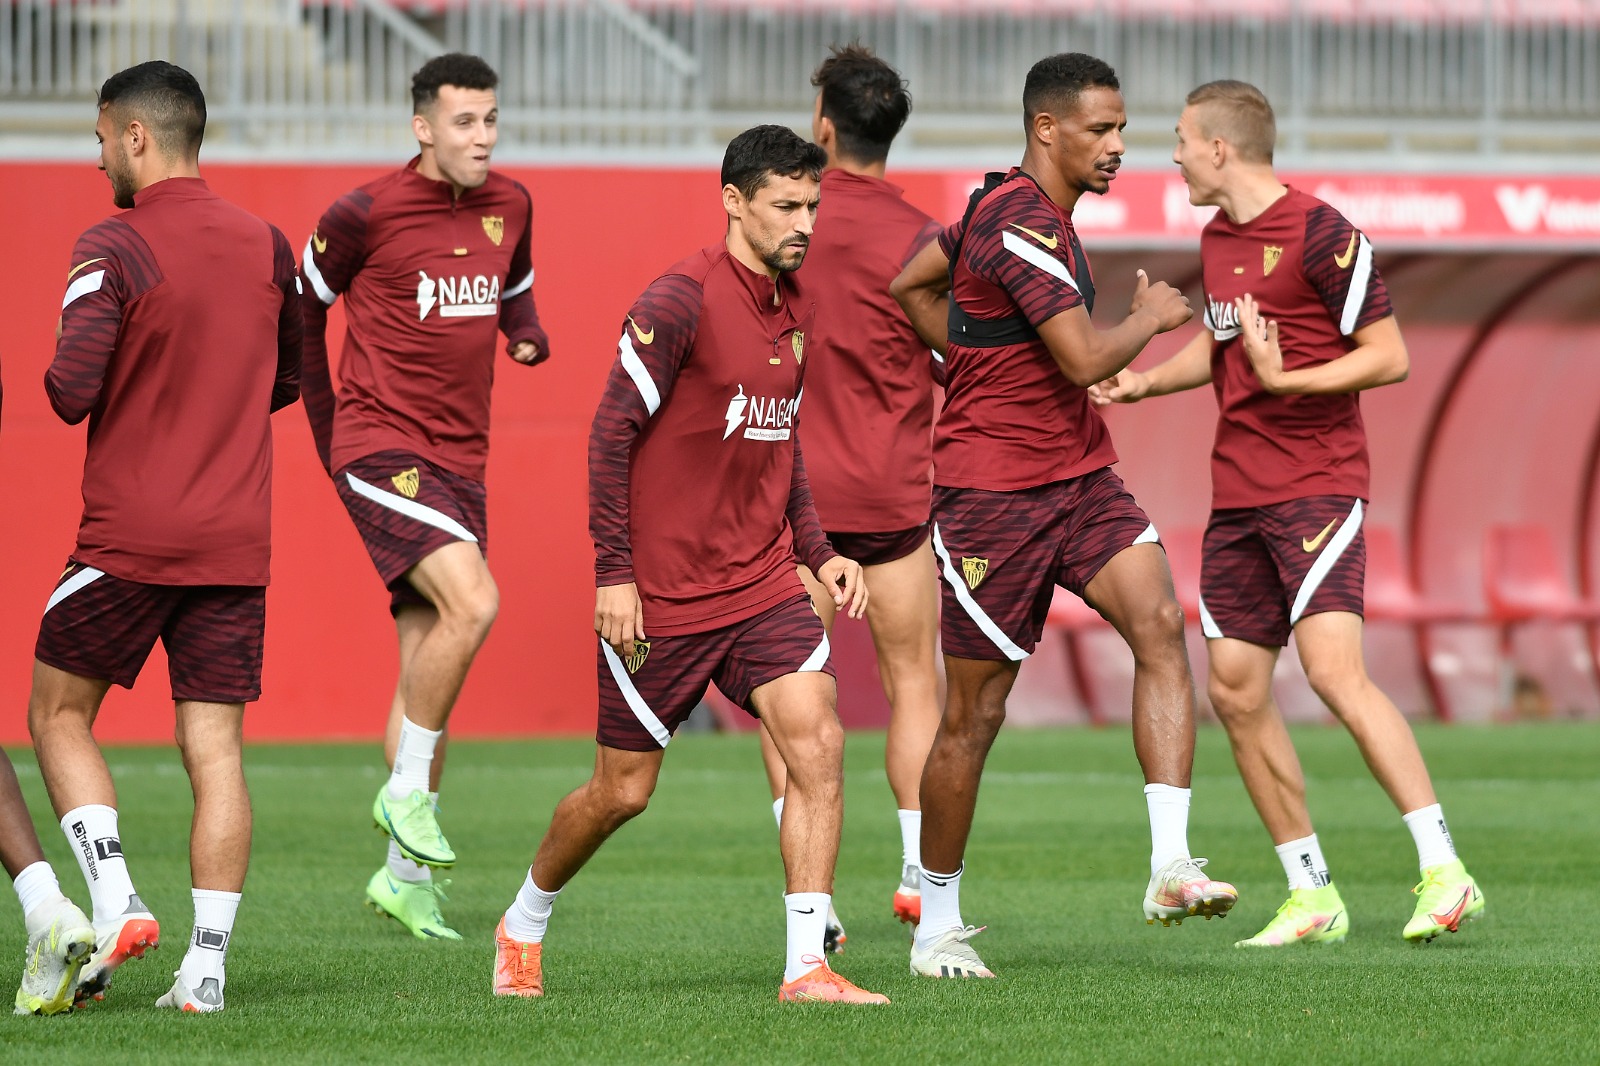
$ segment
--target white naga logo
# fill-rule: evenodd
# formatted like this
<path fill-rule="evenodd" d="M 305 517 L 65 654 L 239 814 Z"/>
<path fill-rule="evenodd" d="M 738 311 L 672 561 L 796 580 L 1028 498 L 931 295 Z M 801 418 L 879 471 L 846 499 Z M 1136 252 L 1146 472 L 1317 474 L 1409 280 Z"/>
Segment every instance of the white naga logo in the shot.
<path fill-rule="evenodd" d="M 790 438 L 802 394 L 791 398 L 747 396 L 740 384 L 735 397 L 731 398 L 725 416 L 726 427 L 722 439 L 726 440 L 743 426 L 743 437 L 747 439 L 775 441 L 782 441 Z"/>
<path fill-rule="evenodd" d="M 1226 341 L 1238 336 L 1241 330 L 1236 306 L 1231 302 L 1208 298 L 1205 325 L 1213 331 L 1217 340 Z"/>
<path fill-rule="evenodd" d="M 481 275 L 433 278 L 425 271 L 418 271 L 417 302 L 419 309 L 419 321 L 424 321 L 436 306 L 440 318 L 489 316 L 499 314 L 500 278 Z"/>

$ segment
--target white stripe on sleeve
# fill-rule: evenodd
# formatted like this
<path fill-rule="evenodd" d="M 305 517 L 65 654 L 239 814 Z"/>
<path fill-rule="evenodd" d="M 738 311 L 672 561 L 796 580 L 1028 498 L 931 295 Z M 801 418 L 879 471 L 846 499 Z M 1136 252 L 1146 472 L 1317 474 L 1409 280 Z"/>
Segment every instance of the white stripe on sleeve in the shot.
<path fill-rule="evenodd" d="M 504 293 L 502 298 L 510 298 L 529 290 L 534 282 L 534 272 L 531 268 L 526 278 L 511 286 Z"/>
<path fill-rule="evenodd" d="M 106 271 L 102 269 L 85 274 L 72 281 L 65 293 L 62 305 L 62 310 L 81 297 L 100 290 L 103 285 Z"/>
<path fill-rule="evenodd" d="M 631 338 L 625 330 L 619 344 L 619 356 L 623 367 L 636 386 L 647 409 L 648 415 L 652 417 L 659 409 L 661 402 L 660 394 L 648 371 L 634 349 Z"/>
<path fill-rule="evenodd" d="M 1003 246 L 1027 262 L 1066 283 L 1076 291 L 1081 291 L 1076 281 L 1063 263 L 1040 248 L 1014 233 L 1006 232 L 1002 234 Z"/>
<path fill-rule="evenodd" d="M 1362 233 L 1359 238 L 1359 246 L 1340 323 L 1341 334 L 1347 336 L 1353 332 L 1367 298 L 1371 283 L 1373 254 L 1371 243 Z"/>
<path fill-rule="evenodd" d="M 338 297 L 327 284 L 315 262 L 312 241 L 309 237 L 303 253 L 302 273 L 311 283 L 314 290 L 320 300 L 326 305 L 332 305 Z"/>

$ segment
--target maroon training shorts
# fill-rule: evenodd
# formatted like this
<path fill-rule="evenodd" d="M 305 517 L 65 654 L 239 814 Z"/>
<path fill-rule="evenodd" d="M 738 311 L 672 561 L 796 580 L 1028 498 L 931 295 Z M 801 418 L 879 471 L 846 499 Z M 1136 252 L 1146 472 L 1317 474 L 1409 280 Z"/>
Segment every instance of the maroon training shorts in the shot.
<path fill-rule="evenodd" d="M 1307 615 L 1328 612 L 1362 613 L 1366 546 L 1362 531 L 1364 503 L 1351 496 L 1315 496 L 1258 507 L 1213 511 L 1202 543 L 1201 624 L 1207 638 L 1233 638 L 1268 646 L 1285 646 L 1294 625 Z"/>
<path fill-rule="evenodd" d="M 406 605 L 428 605 L 428 600 L 404 577 L 412 567 L 438 549 L 458 541 L 475 542 L 483 554 L 487 556 L 487 518 L 486 487 L 481 483 L 441 468 L 406 452 L 385 451 L 355 460 L 334 474 L 335 486 L 391 596 L 391 614 Z"/>
<path fill-rule="evenodd" d="M 833 676 L 827 635 L 807 596 L 798 595 L 751 618 L 713 631 L 655 638 L 636 643 L 634 654 L 625 659 L 601 639 L 598 653 L 599 707 L 598 744 L 628 751 L 654 751 L 665 747 L 676 729 L 700 701 L 712 681 L 729 700 L 755 715 L 750 699 L 755 688 L 792 673 L 817 671 Z"/>
<path fill-rule="evenodd" d="M 924 523 L 918 526 L 898 531 L 864 533 L 826 533 L 827 538 L 837 553 L 864 566 L 882 565 L 905 557 L 913 553 L 929 538 L 929 523 Z"/>
<path fill-rule="evenodd" d="M 1133 544 L 1159 541 L 1153 524 L 1109 467 L 1071 479 L 1019 491 L 997 491 L 935 487 L 933 545 L 941 576 L 941 642 L 945 655 L 978 660 L 1020 660 L 1031 654 L 1043 629 L 1055 586 L 1060 585 L 1082 598 L 1086 586 L 1111 558 Z"/>
<path fill-rule="evenodd" d="M 146 584 L 120 579 L 71 559 L 46 605 L 35 650 L 37 660 L 68 673 L 131 688 L 158 637 L 166 648 L 173 700 L 240 704 L 260 697 L 265 620 L 265 588 L 257 586 L 179 586 Z"/>

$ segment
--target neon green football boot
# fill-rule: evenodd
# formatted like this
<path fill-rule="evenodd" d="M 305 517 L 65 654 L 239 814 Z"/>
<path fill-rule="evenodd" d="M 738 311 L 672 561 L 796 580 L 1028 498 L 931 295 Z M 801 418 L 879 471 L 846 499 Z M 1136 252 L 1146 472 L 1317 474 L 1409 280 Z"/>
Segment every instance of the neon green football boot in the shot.
<path fill-rule="evenodd" d="M 444 890 L 451 883 L 447 880 L 437 881 L 410 882 L 397 878 L 385 867 L 376 872 L 370 880 L 366 891 L 367 905 L 381 916 L 386 915 L 400 922 L 418 939 L 461 940 L 460 934 L 446 924 L 441 914 L 440 905 L 447 900 Z"/>
<path fill-rule="evenodd" d="M 1485 905 L 1483 894 L 1458 858 L 1451 862 L 1427 868 L 1422 871 L 1423 880 L 1412 890 L 1418 897 L 1413 916 L 1404 927 L 1403 939 L 1413 942 L 1428 942 L 1443 932 L 1457 933 L 1462 922 L 1476 919 L 1483 913 Z"/>
<path fill-rule="evenodd" d="M 1342 900 L 1335 886 L 1331 884 L 1319 888 L 1291 890 L 1289 897 L 1279 908 L 1276 914 L 1256 936 L 1235 943 L 1235 948 L 1256 948 L 1279 947 L 1296 944 L 1336 944 L 1342 942 L 1349 932 L 1349 920 Z"/>
<path fill-rule="evenodd" d="M 402 799 L 391 799 L 386 781 L 380 788 L 373 806 L 373 819 L 378 828 L 390 835 L 405 855 L 415 862 L 432 867 L 449 868 L 455 864 L 456 856 L 438 825 L 435 806 L 426 792 L 415 790 Z"/>

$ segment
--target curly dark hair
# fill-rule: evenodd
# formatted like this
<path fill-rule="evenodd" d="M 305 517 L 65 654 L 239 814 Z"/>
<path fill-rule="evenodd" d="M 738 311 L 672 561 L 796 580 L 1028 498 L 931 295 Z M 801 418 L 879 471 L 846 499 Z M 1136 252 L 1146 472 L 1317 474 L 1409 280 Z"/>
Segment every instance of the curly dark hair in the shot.
<path fill-rule="evenodd" d="M 1120 90 L 1120 84 L 1113 68 L 1101 59 L 1082 53 L 1062 53 L 1044 58 L 1033 65 L 1026 77 L 1023 98 L 1025 120 L 1031 122 L 1034 117 L 1042 113 L 1061 115 L 1070 112 L 1076 104 L 1078 96 L 1088 89 L 1101 88 Z"/>
<path fill-rule="evenodd" d="M 788 127 L 777 125 L 761 125 L 737 135 L 728 145 L 721 168 L 721 185 L 734 185 L 746 199 L 752 199 L 773 175 L 789 177 L 807 176 L 818 181 L 827 159 L 823 149 L 801 137 Z"/>
<path fill-rule="evenodd" d="M 838 151 L 841 156 L 862 163 L 879 163 L 885 161 L 893 140 L 903 127 L 911 111 L 912 101 L 906 82 L 897 71 L 866 46 L 853 42 L 846 46 L 833 45 L 830 54 L 812 75 L 811 83 L 820 90 L 822 116 L 833 121 L 838 137 Z"/>
<path fill-rule="evenodd" d="M 412 94 L 414 113 L 420 114 L 437 101 L 440 88 L 447 85 L 470 90 L 495 90 L 498 85 L 498 75 L 482 58 L 464 53 L 448 53 L 429 60 L 414 75 L 412 81 Z"/>

